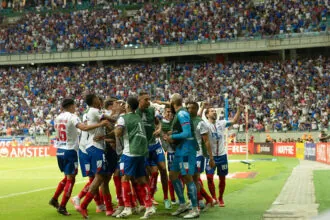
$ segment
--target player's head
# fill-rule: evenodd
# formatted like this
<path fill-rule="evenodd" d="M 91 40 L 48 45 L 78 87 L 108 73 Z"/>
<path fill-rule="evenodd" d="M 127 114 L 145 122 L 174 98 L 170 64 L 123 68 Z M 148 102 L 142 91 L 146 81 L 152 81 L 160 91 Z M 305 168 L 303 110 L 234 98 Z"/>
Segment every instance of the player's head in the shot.
<path fill-rule="evenodd" d="M 99 108 L 101 103 L 99 99 L 99 97 L 98 97 L 94 94 L 88 94 L 87 96 L 86 94 L 85 100 L 86 104 L 90 107 Z"/>
<path fill-rule="evenodd" d="M 197 116 L 199 108 L 199 106 L 197 102 L 190 101 L 186 103 L 187 109 L 191 116 L 195 117 L 196 116 Z"/>
<path fill-rule="evenodd" d="M 135 112 L 135 111 L 139 106 L 139 102 L 138 98 L 137 98 L 133 96 L 129 96 L 127 99 L 126 106 L 126 110 L 127 114 L 129 112 Z"/>
<path fill-rule="evenodd" d="M 170 120 L 172 120 L 173 116 L 171 106 L 167 104 L 166 106 L 165 104 L 164 115 L 165 119 Z"/>
<path fill-rule="evenodd" d="M 102 109 L 104 105 L 104 101 L 102 97 L 100 96 L 98 96 L 100 102 L 99 105 L 99 109 Z"/>
<path fill-rule="evenodd" d="M 141 109 L 145 109 L 149 107 L 150 105 L 150 97 L 148 93 L 144 92 L 140 92 L 138 97 L 139 107 Z"/>
<path fill-rule="evenodd" d="M 205 116 L 208 120 L 215 121 L 217 119 L 217 115 L 216 110 L 215 108 L 207 108 L 205 112 Z"/>
<path fill-rule="evenodd" d="M 112 110 L 113 106 L 114 108 L 117 103 L 117 99 L 115 98 L 111 98 L 107 99 L 104 103 L 104 108 L 107 110 Z"/>
<path fill-rule="evenodd" d="M 175 109 L 182 106 L 183 100 L 181 95 L 177 93 L 176 93 L 172 95 L 170 99 L 171 106 L 175 107 L 173 108 Z"/>
<path fill-rule="evenodd" d="M 62 103 L 62 108 L 66 111 L 73 113 L 75 112 L 75 104 L 73 99 L 69 98 L 65 98 Z"/>

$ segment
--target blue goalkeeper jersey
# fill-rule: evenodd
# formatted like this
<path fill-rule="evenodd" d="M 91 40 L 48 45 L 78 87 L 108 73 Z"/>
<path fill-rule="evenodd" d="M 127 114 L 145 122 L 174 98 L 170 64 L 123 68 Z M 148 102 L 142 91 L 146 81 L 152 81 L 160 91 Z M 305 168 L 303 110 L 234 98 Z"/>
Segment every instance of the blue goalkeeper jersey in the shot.
<path fill-rule="evenodd" d="M 192 126 L 189 113 L 188 113 L 186 109 L 182 108 L 176 113 L 176 114 L 173 121 L 172 128 L 172 139 L 176 141 L 175 155 L 178 156 L 185 156 L 192 155 L 196 156 L 196 144 L 197 144 L 192 132 Z"/>

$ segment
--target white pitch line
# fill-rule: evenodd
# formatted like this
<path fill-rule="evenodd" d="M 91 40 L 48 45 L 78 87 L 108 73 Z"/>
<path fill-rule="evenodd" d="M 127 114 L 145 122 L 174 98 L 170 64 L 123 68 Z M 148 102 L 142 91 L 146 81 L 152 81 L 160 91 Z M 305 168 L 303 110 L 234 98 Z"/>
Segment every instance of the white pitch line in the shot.
<path fill-rule="evenodd" d="M 17 171 L 33 170 L 39 169 L 43 169 L 55 167 L 57 166 L 55 165 L 51 166 L 48 166 L 34 167 L 27 168 L 17 169 L 0 170 L 0 174 L 2 172 Z"/>
<path fill-rule="evenodd" d="M 0 199 L 8 198 L 22 195 L 38 192 L 52 189 L 57 188 L 53 186 L 51 187 L 46 187 L 33 190 L 29 191 L 21 192 L 17 193 L 13 193 L 2 196 L 0 196 Z M 75 183 L 78 184 L 86 182 L 87 181 L 80 181 L 78 182 Z"/>

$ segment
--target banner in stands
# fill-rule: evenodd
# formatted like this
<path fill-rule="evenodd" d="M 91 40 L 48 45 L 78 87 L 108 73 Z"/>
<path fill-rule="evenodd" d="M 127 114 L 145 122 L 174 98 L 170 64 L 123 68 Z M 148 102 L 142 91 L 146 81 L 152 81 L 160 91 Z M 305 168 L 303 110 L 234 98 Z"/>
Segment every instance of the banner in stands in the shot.
<path fill-rule="evenodd" d="M 275 143 L 274 146 L 274 156 L 292 157 L 296 157 L 296 144 L 294 143 Z"/>
<path fill-rule="evenodd" d="M 326 163 L 327 161 L 327 143 L 317 143 L 316 146 L 316 159 L 319 163 L 320 162 Z"/>
<path fill-rule="evenodd" d="M 316 144 L 314 143 L 305 143 L 304 146 L 305 144 L 304 159 L 306 160 L 310 160 L 315 161 L 316 159 Z"/>
<path fill-rule="evenodd" d="M 296 157 L 299 159 L 304 159 L 304 143 L 296 143 Z"/>
<path fill-rule="evenodd" d="M 274 144 L 272 143 L 254 143 L 254 149 L 253 153 L 256 154 L 273 155 L 274 148 Z"/>
<path fill-rule="evenodd" d="M 0 157 L 8 157 L 12 158 L 25 157 L 41 157 L 56 156 L 56 148 L 55 148 L 52 146 L 35 146 L 21 147 L 1 146 L 0 149 Z"/>
<path fill-rule="evenodd" d="M 246 154 L 247 148 L 245 143 L 238 143 L 234 144 L 228 144 L 228 154 Z"/>
<path fill-rule="evenodd" d="M 14 137 L 8 137 L 0 138 L 0 147 L 24 147 L 31 146 L 35 145 L 35 139 L 33 137 L 27 136 L 18 136 Z"/>
<path fill-rule="evenodd" d="M 330 164 L 330 143 L 327 143 L 327 164 Z"/>

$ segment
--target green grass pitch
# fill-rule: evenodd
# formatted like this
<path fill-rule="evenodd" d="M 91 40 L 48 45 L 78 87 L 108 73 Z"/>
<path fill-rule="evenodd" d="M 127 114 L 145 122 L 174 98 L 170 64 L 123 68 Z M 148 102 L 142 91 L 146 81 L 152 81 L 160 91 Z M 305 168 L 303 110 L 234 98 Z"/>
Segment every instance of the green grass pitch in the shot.
<path fill-rule="evenodd" d="M 67 218 L 58 214 L 55 209 L 47 204 L 53 194 L 56 186 L 62 176 L 57 167 L 56 157 L 50 157 L 48 158 L 22 158 L 18 159 L 0 158 L 0 219 L 45 219 L 49 220 L 58 219 L 81 219 L 80 214 L 75 211 L 71 203 L 68 203 L 67 208 L 72 215 Z M 248 169 L 247 165 L 240 163 L 229 163 L 229 169 L 230 173 L 252 171 L 257 172 L 257 176 L 253 179 L 231 179 L 227 180 L 227 186 L 224 199 L 226 204 L 226 208 L 215 207 L 205 212 L 202 212 L 200 219 L 252 220 L 261 219 L 264 211 L 268 209 L 279 193 L 291 171 L 298 163 L 298 159 L 282 158 L 278 158 L 277 162 L 263 161 L 256 161 L 252 167 Z M 161 204 L 157 207 L 157 213 L 149 219 L 178 219 L 178 217 L 170 217 L 170 211 L 164 209 L 160 182 L 158 184 L 158 190 L 154 198 Z M 110 219 L 102 213 L 95 213 L 95 205 L 93 201 L 89 207 L 89 215 L 90 219 Z M 78 174 L 73 193 L 74 196 L 81 190 L 86 180 Z M 110 188 L 113 200 L 116 203 L 115 196 L 114 185 L 111 180 Z M 229 159 L 244 159 L 244 156 L 229 156 Z M 252 155 L 249 159 L 266 158 L 269 156 L 256 156 Z M 132 216 L 127 219 L 138 219 L 142 214 L 138 216 Z M 217 176 L 215 182 L 218 186 Z M 207 184 L 204 182 L 206 189 Z M 177 208 L 173 207 L 172 211 Z"/>
<path fill-rule="evenodd" d="M 328 186 L 330 179 L 330 171 L 328 170 L 318 170 L 314 171 L 314 181 L 315 189 L 316 203 L 320 204 L 318 211 L 321 213 L 327 210 L 329 210 L 330 206 L 330 192 Z"/>

